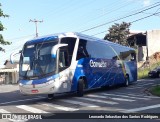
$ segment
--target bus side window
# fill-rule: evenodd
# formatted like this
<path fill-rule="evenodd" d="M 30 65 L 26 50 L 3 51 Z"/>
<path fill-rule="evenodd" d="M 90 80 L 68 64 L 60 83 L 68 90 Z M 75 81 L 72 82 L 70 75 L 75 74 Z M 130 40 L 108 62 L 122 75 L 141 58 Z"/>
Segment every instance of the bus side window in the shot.
<path fill-rule="evenodd" d="M 80 60 L 78 59 L 89 57 L 89 55 L 87 51 L 86 46 L 87 41 L 86 40 L 82 40 L 82 38 L 79 42 L 79 44 L 77 54 L 77 60 Z"/>

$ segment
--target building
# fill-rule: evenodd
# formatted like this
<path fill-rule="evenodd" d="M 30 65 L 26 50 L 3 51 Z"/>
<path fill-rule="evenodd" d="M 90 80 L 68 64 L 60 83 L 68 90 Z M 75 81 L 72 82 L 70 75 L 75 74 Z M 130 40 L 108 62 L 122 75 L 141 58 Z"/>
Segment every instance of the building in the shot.
<path fill-rule="evenodd" d="M 19 63 L 17 62 L 13 64 L 10 63 L 10 61 L 6 60 L 5 64 L 4 62 L 5 68 L 1 68 L 0 71 L 0 84 L 13 84 L 17 83 L 19 77 L 18 73 L 19 75 L 18 71 L 19 73 Z"/>
<path fill-rule="evenodd" d="M 129 44 L 134 47 L 135 45 L 137 48 L 137 54 L 138 54 L 137 56 L 138 62 L 143 61 L 145 61 L 154 54 L 160 52 L 160 30 L 152 30 L 150 31 L 149 31 L 138 33 L 133 34 L 129 36 L 128 41 Z"/>

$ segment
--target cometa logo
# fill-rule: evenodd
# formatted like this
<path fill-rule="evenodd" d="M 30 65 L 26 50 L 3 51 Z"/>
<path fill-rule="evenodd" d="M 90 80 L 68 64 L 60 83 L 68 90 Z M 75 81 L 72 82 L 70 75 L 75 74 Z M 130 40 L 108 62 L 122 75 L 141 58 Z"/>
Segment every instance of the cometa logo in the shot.
<path fill-rule="evenodd" d="M 95 62 L 92 60 L 90 60 L 90 67 L 107 67 L 107 63 L 103 61 L 101 62 Z"/>

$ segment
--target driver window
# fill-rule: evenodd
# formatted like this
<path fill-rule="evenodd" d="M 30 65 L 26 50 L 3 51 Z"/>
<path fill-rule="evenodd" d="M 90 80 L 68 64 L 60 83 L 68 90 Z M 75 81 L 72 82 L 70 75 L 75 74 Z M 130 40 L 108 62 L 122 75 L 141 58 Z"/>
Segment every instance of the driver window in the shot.
<path fill-rule="evenodd" d="M 58 63 L 59 67 L 60 72 L 61 71 L 69 67 L 70 63 L 69 64 L 68 51 L 65 49 L 62 48 L 64 47 L 60 48 L 59 55 L 59 65 Z"/>

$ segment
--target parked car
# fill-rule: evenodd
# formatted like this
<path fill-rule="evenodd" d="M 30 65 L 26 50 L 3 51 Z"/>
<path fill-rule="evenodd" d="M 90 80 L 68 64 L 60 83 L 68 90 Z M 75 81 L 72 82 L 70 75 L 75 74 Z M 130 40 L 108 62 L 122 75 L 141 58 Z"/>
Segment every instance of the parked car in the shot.
<path fill-rule="evenodd" d="M 154 70 L 149 71 L 148 76 L 151 77 L 158 78 L 159 77 L 160 79 L 160 66 L 157 67 L 153 69 Z"/>

